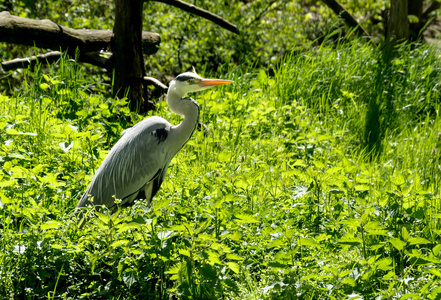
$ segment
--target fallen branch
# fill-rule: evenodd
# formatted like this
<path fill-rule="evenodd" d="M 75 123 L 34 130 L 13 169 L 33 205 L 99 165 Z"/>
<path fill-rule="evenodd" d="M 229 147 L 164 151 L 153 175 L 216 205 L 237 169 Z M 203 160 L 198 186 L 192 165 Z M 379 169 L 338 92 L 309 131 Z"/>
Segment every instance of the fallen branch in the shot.
<path fill-rule="evenodd" d="M 5 42 L 55 50 L 69 51 L 69 55 L 74 55 L 77 47 L 81 53 L 96 52 L 103 50 L 112 51 L 112 46 L 113 32 L 110 30 L 97 30 L 75 29 L 70 28 L 59 25 L 49 20 L 35 20 L 14 16 L 6 11 L 0 12 L 0 42 Z M 152 54 L 157 52 L 160 44 L 160 37 L 158 33 L 143 32 L 142 36 L 143 46 L 143 50 L 145 54 Z"/>
<path fill-rule="evenodd" d="M 180 0 L 155 0 L 153 1 L 160 2 L 171 5 L 188 12 L 194 14 L 211 21 L 216 24 L 234 33 L 239 34 L 239 30 L 238 27 L 227 20 L 211 12 Z"/>

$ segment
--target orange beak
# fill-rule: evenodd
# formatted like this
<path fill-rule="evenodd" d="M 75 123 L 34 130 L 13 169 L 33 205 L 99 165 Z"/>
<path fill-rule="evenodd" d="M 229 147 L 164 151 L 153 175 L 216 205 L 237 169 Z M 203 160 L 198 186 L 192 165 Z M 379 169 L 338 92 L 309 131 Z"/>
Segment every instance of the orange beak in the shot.
<path fill-rule="evenodd" d="M 216 79 L 202 79 L 198 84 L 202 86 L 213 86 L 224 85 L 233 83 L 234 82 L 230 80 Z"/>

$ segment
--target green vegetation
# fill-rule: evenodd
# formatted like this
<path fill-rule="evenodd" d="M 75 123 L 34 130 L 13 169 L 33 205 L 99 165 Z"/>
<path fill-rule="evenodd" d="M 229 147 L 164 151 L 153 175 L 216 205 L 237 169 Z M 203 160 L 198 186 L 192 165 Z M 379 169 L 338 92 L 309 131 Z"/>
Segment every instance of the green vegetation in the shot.
<path fill-rule="evenodd" d="M 259 0 L 247 1 L 239 0 L 229 1 L 216 0 L 212 1 L 188 1 L 223 17 L 240 27 L 241 34 L 237 35 L 227 31 L 209 21 L 165 4 L 147 0 L 144 5 L 144 30 L 160 33 L 162 39 L 160 50 L 155 55 L 149 56 L 145 59 L 147 75 L 164 80 L 171 74 L 178 74 L 195 66 L 198 71 L 204 67 L 222 74 L 221 66 L 229 63 L 240 64 L 246 63 L 255 64 L 269 68 L 274 68 L 286 54 L 303 49 L 304 45 L 314 41 L 320 41 L 331 32 L 339 32 L 344 35 L 342 23 L 327 6 L 318 1 L 308 0 L 296 1 L 278 0 Z M 113 1 L 96 0 L 92 2 L 77 0 L 55 0 L 44 2 L 9 0 L 12 7 L 11 13 L 18 16 L 36 19 L 50 19 L 58 24 L 73 28 L 100 29 L 112 29 L 114 20 Z M 374 36 L 383 34 L 381 11 L 386 9 L 389 0 L 345 0 L 341 1 Z M 6 60 L 35 54 L 36 50 L 27 48 L 26 52 L 19 46 L 0 44 L 0 60 Z M 6 4 L 0 3 L 0 11 L 6 9 Z M 13 74 L 14 78 L 20 74 Z"/>
<path fill-rule="evenodd" d="M 202 120 L 212 132 L 197 132 L 171 163 L 166 181 L 150 209 L 141 202 L 112 214 L 104 210 L 81 229 L 77 227 L 73 214 L 74 207 L 100 163 L 123 130 L 145 117 L 127 111 L 126 100 L 106 98 L 73 61 L 63 60 L 44 72 L 39 68 L 24 71 L 23 88 L 9 96 L 0 94 L 0 201 L 0 298 L 99 299 L 171 299 L 341 299 L 350 296 L 371 299 L 439 299 L 441 294 L 440 249 L 440 176 L 441 122 L 439 111 L 441 63 L 435 50 L 427 46 L 414 49 L 399 49 L 396 58 L 390 59 L 379 50 L 355 41 L 350 45 L 314 48 L 287 56 L 270 77 L 265 70 L 249 70 L 244 67 L 226 68 L 222 77 L 235 80 L 234 85 L 196 95 L 202 111 Z M 155 113 L 177 124 L 180 120 L 161 102 Z"/>

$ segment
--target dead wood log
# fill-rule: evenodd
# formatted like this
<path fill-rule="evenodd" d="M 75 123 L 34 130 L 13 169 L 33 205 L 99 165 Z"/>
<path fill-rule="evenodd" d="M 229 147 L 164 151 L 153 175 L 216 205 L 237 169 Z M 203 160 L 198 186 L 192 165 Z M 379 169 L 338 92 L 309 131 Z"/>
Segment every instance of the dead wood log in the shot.
<path fill-rule="evenodd" d="M 99 30 L 73 29 L 59 25 L 49 20 L 36 20 L 13 16 L 9 12 L 5 11 L 0 13 L 0 42 L 4 42 L 25 45 L 54 50 L 68 51 L 69 55 L 74 55 L 77 48 L 82 53 L 98 52 L 102 50 L 113 52 L 113 34 L 112 30 Z M 142 32 L 142 38 L 143 50 L 144 54 L 153 54 L 157 52 L 160 44 L 160 38 L 159 34 L 150 32 Z"/>

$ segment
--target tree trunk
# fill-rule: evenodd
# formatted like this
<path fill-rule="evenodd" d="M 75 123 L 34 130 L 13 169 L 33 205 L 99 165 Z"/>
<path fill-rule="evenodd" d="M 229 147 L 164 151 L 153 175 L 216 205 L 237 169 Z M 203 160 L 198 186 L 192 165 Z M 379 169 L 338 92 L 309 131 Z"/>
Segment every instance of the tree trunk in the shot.
<path fill-rule="evenodd" d="M 402 41 L 407 41 L 409 38 L 409 32 L 408 9 L 408 0 L 391 0 L 390 18 L 388 38 L 394 43 Z"/>
<path fill-rule="evenodd" d="M 143 90 L 142 79 L 145 75 L 145 71 L 142 50 L 142 21 L 143 1 L 139 0 L 115 0 L 115 21 L 113 30 L 114 34 L 114 81 L 113 90 L 114 96 L 123 97 L 127 95 L 130 102 L 130 107 L 132 111 L 139 111 L 143 104 Z"/>

